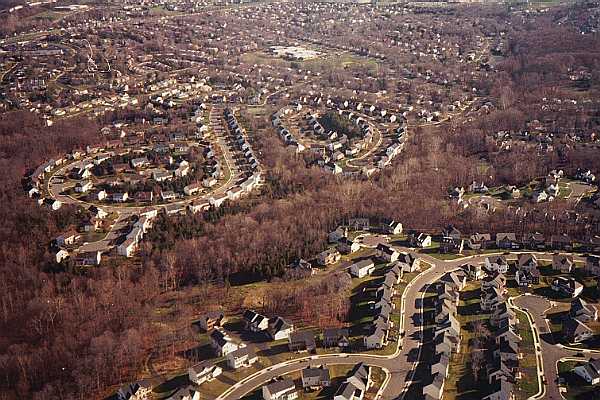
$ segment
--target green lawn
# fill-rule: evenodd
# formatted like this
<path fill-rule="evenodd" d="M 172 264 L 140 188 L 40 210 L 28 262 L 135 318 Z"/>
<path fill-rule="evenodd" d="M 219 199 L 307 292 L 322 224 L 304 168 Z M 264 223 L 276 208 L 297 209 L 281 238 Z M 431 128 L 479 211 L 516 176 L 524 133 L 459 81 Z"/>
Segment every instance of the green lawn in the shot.
<path fill-rule="evenodd" d="M 516 392 L 516 398 L 524 400 L 538 392 L 538 384 L 537 365 L 533 334 L 526 314 L 525 313 L 515 309 L 518 319 L 518 332 L 522 339 L 519 350 L 523 357 L 519 362 L 519 369 L 521 373 L 521 378 L 517 383 L 518 390 Z"/>

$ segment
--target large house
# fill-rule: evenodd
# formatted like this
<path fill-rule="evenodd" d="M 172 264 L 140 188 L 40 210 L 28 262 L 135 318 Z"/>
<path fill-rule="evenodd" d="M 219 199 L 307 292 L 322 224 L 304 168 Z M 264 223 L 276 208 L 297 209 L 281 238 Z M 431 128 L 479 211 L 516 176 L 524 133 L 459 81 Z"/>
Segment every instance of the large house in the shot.
<path fill-rule="evenodd" d="M 246 330 L 253 332 L 261 332 L 267 330 L 269 326 L 269 320 L 267 317 L 252 310 L 245 310 L 242 316 Z"/>
<path fill-rule="evenodd" d="M 520 245 L 516 237 L 516 233 L 496 233 L 496 247 L 503 249 L 509 249 L 513 250 L 515 249 L 519 249 Z"/>
<path fill-rule="evenodd" d="M 327 348 L 332 347 L 339 347 L 340 349 L 344 349 L 348 348 L 350 344 L 349 339 L 349 330 L 345 328 L 326 328 L 323 332 L 323 346 Z"/>
<path fill-rule="evenodd" d="M 298 398 L 298 394 L 293 380 L 291 379 L 285 379 L 281 380 L 278 380 L 262 387 L 262 394 L 263 400 L 293 400 Z"/>
<path fill-rule="evenodd" d="M 372 384 L 370 367 L 362 363 L 360 363 L 355 366 L 346 379 L 340 386 L 334 395 L 333 400 L 362 400 L 366 392 L 368 391 Z"/>
<path fill-rule="evenodd" d="M 204 361 L 198 364 L 191 366 L 188 370 L 188 376 L 189 380 L 197 385 L 200 385 L 204 383 L 212 380 L 219 376 L 222 372 L 222 368 L 215 364 Z"/>
<path fill-rule="evenodd" d="M 273 340 L 277 340 L 288 339 L 291 332 L 293 332 L 294 328 L 293 324 L 289 323 L 279 316 L 269 321 L 268 332 L 270 336 Z"/>
<path fill-rule="evenodd" d="M 198 320 L 193 323 L 206 332 L 211 331 L 214 327 L 221 326 L 221 323 L 224 317 L 223 311 L 209 311 L 209 312 L 202 314 Z"/>
<path fill-rule="evenodd" d="M 349 268 L 351 275 L 357 278 L 362 278 L 366 276 L 371 274 L 374 270 L 375 266 L 374 262 L 370 259 L 365 259 L 352 264 Z"/>
<path fill-rule="evenodd" d="M 588 384 L 596 386 L 596 385 L 600 385 L 600 358 L 591 358 L 590 360 L 580 365 L 576 366 L 573 370 L 573 372 L 585 380 Z"/>
<path fill-rule="evenodd" d="M 219 358 L 220 357 L 226 356 L 230 353 L 246 345 L 237 343 L 220 328 L 216 328 L 210 333 L 211 346 Z"/>
<path fill-rule="evenodd" d="M 331 380 L 329 370 L 323 366 L 313 367 L 309 366 L 301 371 L 302 385 L 304 389 L 320 389 L 331 385 Z"/>
<path fill-rule="evenodd" d="M 289 334 L 289 347 L 290 351 L 306 351 L 311 352 L 315 350 L 316 348 L 315 336 L 313 332 L 309 331 L 296 331 Z"/>
<path fill-rule="evenodd" d="M 551 289 L 562 294 L 569 297 L 576 297 L 580 295 L 583 290 L 584 286 L 573 278 L 567 278 L 559 276 L 552 281 Z"/>
<path fill-rule="evenodd" d="M 388 245 L 380 243 L 381 244 L 378 244 L 376 249 L 377 253 L 377 257 L 382 260 L 389 263 L 394 262 L 399 258 L 399 254 L 395 249 Z"/>
<path fill-rule="evenodd" d="M 595 334 L 592 329 L 584 323 L 577 319 L 568 318 L 563 321 L 562 332 L 562 336 L 567 343 L 580 343 L 589 339 Z"/>
<path fill-rule="evenodd" d="M 485 262 L 485 266 L 486 270 L 497 273 L 504 274 L 508 273 L 508 262 L 504 256 L 492 256 L 486 258 Z"/>
<path fill-rule="evenodd" d="M 552 266 L 553 270 L 558 271 L 564 274 L 569 273 L 572 271 L 574 264 L 574 260 L 572 255 L 562 254 L 554 254 L 552 260 Z"/>
<path fill-rule="evenodd" d="M 325 266 L 336 263 L 336 262 L 340 260 L 341 256 L 341 255 L 338 250 L 334 248 L 330 248 L 322 252 L 317 255 L 317 261 L 320 265 Z"/>
<path fill-rule="evenodd" d="M 234 370 L 243 367 L 248 367 L 255 363 L 259 359 L 256 355 L 253 350 L 248 347 L 242 347 L 228 354 L 227 355 L 227 363 L 228 367 Z"/>

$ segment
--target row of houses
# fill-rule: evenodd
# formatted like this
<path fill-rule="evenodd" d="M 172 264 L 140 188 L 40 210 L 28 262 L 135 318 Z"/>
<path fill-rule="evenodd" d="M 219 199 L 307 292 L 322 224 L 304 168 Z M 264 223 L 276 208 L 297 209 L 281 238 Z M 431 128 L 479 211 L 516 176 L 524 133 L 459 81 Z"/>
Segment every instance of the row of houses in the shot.
<path fill-rule="evenodd" d="M 518 360 L 522 358 L 519 352 L 519 343 L 521 339 L 517 330 L 518 320 L 514 311 L 509 307 L 505 297 L 506 289 L 506 278 L 501 268 L 495 270 L 486 268 L 486 272 L 481 281 L 481 310 L 490 313 L 490 325 L 493 331 L 494 341 L 486 370 L 488 383 L 493 390 L 484 400 L 514 399 L 513 387 L 519 374 L 518 369 Z M 497 263 L 489 263 L 497 265 L 504 265 L 499 259 Z"/>
<path fill-rule="evenodd" d="M 144 236 L 153 225 L 153 221 L 157 216 L 159 212 L 155 209 L 150 209 L 141 213 L 137 221 L 133 225 L 129 233 L 125 235 L 125 238 L 123 242 L 117 246 L 117 253 L 122 256 L 127 257 L 132 257 L 138 247 Z"/>
<path fill-rule="evenodd" d="M 363 338 L 363 344 L 366 349 L 380 349 L 387 345 L 389 333 L 393 326 L 393 322 L 391 319 L 391 314 L 395 307 L 393 300 L 395 292 L 395 285 L 398 284 L 401 278 L 402 272 L 399 266 L 395 265 L 390 268 L 384 275 L 382 280 L 373 288 L 369 292 L 369 299 L 368 303 L 369 311 L 373 319 L 366 328 L 366 333 Z"/>
<path fill-rule="evenodd" d="M 434 298 L 435 310 L 434 318 L 435 322 L 433 345 L 434 343 L 434 349 L 433 358 L 430 364 L 431 382 L 428 382 L 423 388 L 423 395 L 425 399 L 441 399 L 443 395 L 445 381 L 449 373 L 449 362 L 452 353 L 460 351 L 460 324 L 456 318 L 459 299 L 459 293 L 464 287 L 466 283 L 466 275 L 463 271 L 459 270 L 446 273 L 440 279 L 435 286 L 438 295 Z"/>

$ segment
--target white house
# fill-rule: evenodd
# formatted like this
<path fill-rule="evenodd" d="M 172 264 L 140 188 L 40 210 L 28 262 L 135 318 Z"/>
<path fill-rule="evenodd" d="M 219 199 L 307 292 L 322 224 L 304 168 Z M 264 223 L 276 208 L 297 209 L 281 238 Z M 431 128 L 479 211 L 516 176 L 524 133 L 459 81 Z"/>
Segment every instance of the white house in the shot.
<path fill-rule="evenodd" d="M 370 259 L 366 259 L 355 263 L 350 266 L 350 272 L 353 276 L 358 278 L 362 278 L 367 275 L 369 275 L 373 272 L 375 267 L 374 262 Z"/>
<path fill-rule="evenodd" d="M 262 387 L 262 392 L 263 400 L 293 400 L 298 398 L 298 394 L 295 387 L 294 381 L 290 379 L 285 379 L 283 380 L 278 380 Z"/>
<path fill-rule="evenodd" d="M 222 369 L 217 365 L 204 362 L 191 366 L 188 370 L 188 374 L 189 380 L 197 385 L 201 385 L 202 383 L 210 381 L 222 374 Z"/>

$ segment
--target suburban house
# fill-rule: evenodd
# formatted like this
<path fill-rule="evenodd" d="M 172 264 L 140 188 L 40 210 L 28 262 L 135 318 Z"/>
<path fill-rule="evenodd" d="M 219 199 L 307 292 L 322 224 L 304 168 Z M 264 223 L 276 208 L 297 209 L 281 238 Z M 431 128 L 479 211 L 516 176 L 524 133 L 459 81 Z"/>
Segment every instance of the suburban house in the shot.
<path fill-rule="evenodd" d="M 370 259 L 365 259 L 352 264 L 349 268 L 351 275 L 357 278 L 362 278 L 366 276 L 371 274 L 374 270 L 375 266 L 374 262 Z"/>
<path fill-rule="evenodd" d="M 357 242 L 352 240 L 346 237 L 342 237 L 338 242 L 337 248 L 340 253 L 346 254 L 350 254 L 355 252 L 359 250 L 361 245 Z"/>
<path fill-rule="evenodd" d="M 137 382 L 128 384 L 121 387 L 117 392 L 115 396 L 116 400 L 144 400 L 149 399 L 152 393 L 152 383 L 148 380 L 143 380 Z"/>
<path fill-rule="evenodd" d="M 248 347 L 242 347 L 228 354 L 227 355 L 227 363 L 228 367 L 234 370 L 243 367 L 248 367 L 255 363 L 259 359 L 256 355 L 253 350 Z"/>
<path fill-rule="evenodd" d="M 515 279 L 518 285 L 522 287 L 527 287 L 533 285 L 539 284 L 540 277 L 540 273 L 538 269 L 526 270 L 528 269 L 520 269 L 516 271 Z"/>
<path fill-rule="evenodd" d="M 554 271 L 559 271 L 564 274 L 571 272 L 574 266 L 574 260 L 572 255 L 560 254 L 554 254 L 552 260 L 552 267 Z"/>
<path fill-rule="evenodd" d="M 587 340 L 591 338 L 594 334 L 593 330 L 583 322 L 577 319 L 572 318 L 568 318 L 563 321 L 562 332 L 562 336 L 567 343 L 580 343 Z"/>
<path fill-rule="evenodd" d="M 403 227 L 401 223 L 393 220 L 389 221 L 384 221 L 381 226 L 382 226 L 382 231 L 385 233 L 393 235 L 397 235 L 402 233 L 403 229 Z"/>
<path fill-rule="evenodd" d="M 303 259 L 296 259 L 296 260 L 289 264 L 288 267 L 290 270 L 308 273 L 308 274 L 313 275 L 316 273 L 315 269 L 313 268 L 311 263 Z"/>
<path fill-rule="evenodd" d="M 291 379 L 285 379 L 281 380 L 278 380 L 262 387 L 262 394 L 263 400 L 293 400 L 298 398 L 298 394 L 293 380 Z"/>
<path fill-rule="evenodd" d="M 344 227 L 340 226 L 333 231 L 328 234 L 328 242 L 331 243 L 336 243 L 341 239 L 344 237 L 347 237 L 348 233 L 348 229 Z"/>
<path fill-rule="evenodd" d="M 538 265 L 537 257 L 535 255 L 531 254 L 520 254 L 518 258 L 518 268 L 519 270 L 523 270 L 531 272 L 533 270 L 537 269 Z"/>
<path fill-rule="evenodd" d="M 370 367 L 362 363 L 358 363 L 353 369 L 348 376 L 335 393 L 333 399 L 336 400 L 362 400 L 366 392 L 368 391 L 372 384 Z"/>
<path fill-rule="evenodd" d="M 349 347 L 349 330 L 346 328 L 326 328 L 323 332 L 323 346 L 327 348 L 332 347 L 338 347 L 341 349 L 345 349 Z"/>
<path fill-rule="evenodd" d="M 585 271 L 590 275 L 600 277 L 600 256 L 596 256 L 592 255 L 586 258 Z"/>
<path fill-rule="evenodd" d="M 486 258 L 485 262 L 485 266 L 486 270 L 497 273 L 504 274 L 508 273 L 508 262 L 504 256 L 492 256 Z"/>
<path fill-rule="evenodd" d="M 273 340 L 277 340 L 288 339 L 291 332 L 293 332 L 294 328 L 293 324 L 289 323 L 279 316 L 269 321 L 268 332 L 270 336 Z"/>
<path fill-rule="evenodd" d="M 246 310 L 243 314 L 243 320 L 245 325 L 245 329 L 252 332 L 261 332 L 266 330 L 269 326 L 269 321 L 267 317 L 252 310 Z"/>
<path fill-rule="evenodd" d="M 457 240 L 461 239 L 462 235 L 462 234 L 457 228 L 452 225 L 450 225 L 445 228 L 444 228 L 442 232 L 442 236 L 445 237 L 451 238 Z"/>
<path fill-rule="evenodd" d="M 471 235 L 468 241 L 468 247 L 473 250 L 487 249 L 489 247 L 494 243 L 491 238 L 491 234 L 486 234 L 476 233 Z"/>
<path fill-rule="evenodd" d="M 397 260 L 400 254 L 394 249 L 390 246 L 385 244 L 379 243 L 376 248 L 377 256 L 380 259 L 388 263 L 393 262 Z"/>
<path fill-rule="evenodd" d="M 170 395 L 163 400 L 200 400 L 200 392 L 195 389 L 191 386 L 187 386 L 181 387 L 177 389 Z"/>
<path fill-rule="evenodd" d="M 204 361 L 192 366 L 188 370 L 188 376 L 189 380 L 197 385 L 200 385 L 204 383 L 210 381 L 222 374 L 222 368 L 215 364 L 208 362 Z"/>
<path fill-rule="evenodd" d="M 585 380 L 589 384 L 595 386 L 600 384 L 600 358 L 591 358 L 586 362 L 573 368 L 573 372 Z"/>
<path fill-rule="evenodd" d="M 409 237 L 411 245 L 415 247 L 424 248 L 428 247 L 432 245 L 432 240 L 431 236 L 424 233 L 412 233 Z"/>
<path fill-rule="evenodd" d="M 339 261 L 341 257 L 341 255 L 338 250 L 334 248 L 330 248 L 322 252 L 317 255 L 317 261 L 319 265 L 326 266 L 332 264 L 333 264 Z"/>
<path fill-rule="evenodd" d="M 211 330 L 217 326 L 221 326 L 221 323 L 224 317 L 223 311 L 209 311 L 209 312 L 202 314 L 198 320 L 193 323 L 193 325 L 196 325 L 206 332 Z"/>
<path fill-rule="evenodd" d="M 512 382 L 505 378 L 501 378 L 495 380 L 491 383 L 493 390 L 491 394 L 483 398 L 483 400 L 515 400 L 514 387 Z"/>
<path fill-rule="evenodd" d="M 331 380 L 329 370 L 323 366 L 319 366 L 317 367 L 308 367 L 302 370 L 301 373 L 302 385 L 304 389 L 310 389 L 312 390 L 330 386 L 331 384 Z"/>
<path fill-rule="evenodd" d="M 246 346 L 243 344 L 238 344 L 220 328 L 215 328 L 210 335 L 211 346 L 219 358 L 225 356 L 241 347 Z"/>
<path fill-rule="evenodd" d="M 306 351 L 311 352 L 316 349 L 315 336 L 313 332 L 309 331 L 296 331 L 289 334 L 289 347 L 290 351 Z"/>
<path fill-rule="evenodd" d="M 551 287 L 553 290 L 562 294 L 569 297 L 577 297 L 583 291 L 584 287 L 583 285 L 572 278 L 558 277 L 553 280 Z"/>
<path fill-rule="evenodd" d="M 99 265 L 101 261 L 101 251 L 92 251 L 88 252 L 76 253 L 73 259 L 76 266 L 88 266 Z"/>
<path fill-rule="evenodd" d="M 423 395 L 425 399 L 429 400 L 438 399 L 438 400 L 442 399 L 442 397 L 445 380 L 443 375 L 439 373 L 435 373 L 426 382 L 430 383 L 424 383 L 423 391 Z"/>
<path fill-rule="evenodd" d="M 501 249 L 512 249 L 512 250 L 520 248 L 520 244 L 517 240 L 515 233 L 496 233 L 496 246 Z"/>
<path fill-rule="evenodd" d="M 576 298 L 571 301 L 571 304 L 569 312 L 569 316 L 582 322 L 597 321 L 598 319 L 598 311 L 596 307 L 587 303 L 587 302 L 580 298 Z"/>
<path fill-rule="evenodd" d="M 562 235 L 552 235 L 551 237 L 550 244 L 552 249 L 559 250 L 565 250 L 569 251 L 573 249 L 573 241 L 569 236 L 565 234 L 560 234 Z"/>
<path fill-rule="evenodd" d="M 480 280 L 484 278 L 485 274 L 481 265 L 478 264 L 474 264 L 468 263 L 466 264 L 465 264 L 461 267 L 466 274 L 470 280 Z"/>
<path fill-rule="evenodd" d="M 529 233 L 525 235 L 522 240 L 523 246 L 529 249 L 534 250 L 543 250 L 546 248 L 546 244 L 544 235 L 536 232 L 537 233 Z"/>
<path fill-rule="evenodd" d="M 457 239 L 449 236 L 445 236 L 441 238 L 440 247 L 440 252 L 445 253 L 462 253 L 464 246 L 464 240 L 460 238 Z"/>

